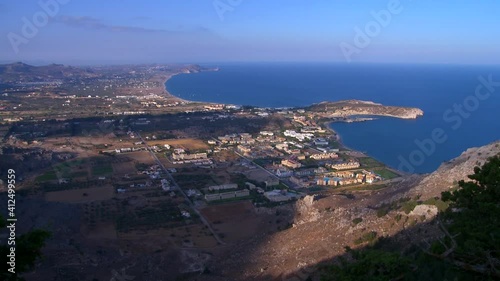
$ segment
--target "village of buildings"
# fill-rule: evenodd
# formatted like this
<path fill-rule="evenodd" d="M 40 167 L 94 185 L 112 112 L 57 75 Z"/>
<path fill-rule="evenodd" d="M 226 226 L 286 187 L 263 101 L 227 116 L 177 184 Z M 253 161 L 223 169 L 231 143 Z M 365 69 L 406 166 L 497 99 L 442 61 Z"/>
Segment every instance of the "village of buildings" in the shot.
<path fill-rule="evenodd" d="M 67 99 L 63 105 L 67 109 L 76 105 L 76 101 L 86 99 L 85 106 L 93 99 L 102 106 L 102 115 L 108 117 L 98 123 L 98 126 L 126 134 L 118 145 L 104 147 L 99 153 L 110 155 L 154 152 L 168 169 L 163 172 L 168 174 L 168 178 L 150 178 L 160 182 L 163 190 L 168 191 L 175 186 L 184 189 L 186 194 L 190 197 L 202 196 L 206 202 L 225 200 L 233 197 L 244 198 L 257 194 L 261 195 L 273 202 L 290 200 L 318 190 L 349 186 L 368 185 L 384 180 L 381 175 L 360 161 L 360 157 L 343 148 L 336 136 L 325 124 L 318 122 L 326 114 L 299 108 L 289 109 L 256 108 L 244 109 L 236 105 L 214 104 L 196 104 L 165 95 L 163 81 L 154 75 L 164 70 L 158 67 L 146 67 L 113 76 L 105 72 L 102 77 L 88 79 L 83 82 L 76 80 L 72 82 L 72 95 L 49 96 L 51 104 L 63 98 Z M 275 127 L 271 130 L 263 130 L 246 133 L 241 130 L 231 131 L 230 127 L 221 135 L 205 135 L 199 138 L 208 147 L 201 149 L 190 149 L 178 143 L 155 142 L 166 138 L 156 138 L 155 133 L 159 132 L 158 123 L 167 124 L 166 119 L 188 126 L 190 117 L 177 116 L 174 120 L 166 116 L 152 117 L 153 109 L 167 110 L 181 114 L 203 112 L 199 123 L 209 125 L 240 118 L 268 120 L 277 116 L 288 121 L 293 126 Z M 169 171 L 181 170 L 187 167 L 215 170 L 227 164 L 216 159 L 218 154 L 231 152 L 236 158 L 228 161 L 244 168 L 237 172 L 244 175 L 248 180 L 242 186 L 230 181 L 214 181 L 205 185 L 216 183 L 220 188 L 212 187 L 194 188 L 178 185 L 175 181 L 175 173 Z M 46 119 L 37 120 L 33 118 L 33 124 L 18 126 L 19 133 L 8 129 L 12 122 L 4 118 L 5 124 L 5 132 L 11 132 L 10 138 L 15 142 L 17 136 L 28 138 L 23 144 L 36 144 L 38 138 L 46 137 L 48 131 L 44 132 L 43 127 L 57 126 L 61 133 L 68 129 L 73 135 L 76 128 L 86 126 L 80 121 L 61 121 L 52 125 L 45 123 Z M 41 87 L 25 83 L 17 85 L 20 90 L 34 93 L 30 87 Z M 143 140 L 139 138 L 135 131 L 150 127 Z M 178 135 L 172 134 L 175 138 L 182 139 L 183 129 L 178 129 Z M 129 111 L 116 111 L 122 103 Z M 128 189 L 120 187 L 115 190 L 123 194 Z M 27 98 L 40 97 L 40 94 L 28 94 Z M 100 92 L 99 96 L 88 93 Z M 27 133 L 34 130 L 41 133 Z M 111 113 L 108 108 L 115 108 Z M 382 170 L 387 168 L 381 164 Z"/>
<path fill-rule="evenodd" d="M 46 214 L 59 214 L 62 207 L 82 217 L 72 232 L 67 232 L 68 241 L 83 234 L 85 238 L 104 237 L 128 244 L 131 238 L 172 243 L 179 249 L 193 248 L 208 249 L 254 237 L 261 231 L 281 231 L 292 227 L 292 222 L 282 210 L 289 207 L 275 207 L 291 203 L 308 195 L 330 196 L 337 195 L 348 197 L 372 190 L 377 192 L 399 176 L 399 172 L 364 154 L 344 147 L 327 122 L 361 121 L 360 115 L 394 115 L 394 108 L 352 101 L 314 105 L 302 108 L 265 108 L 186 101 L 166 93 L 163 82 L 177 72 L 167 67 L 147 66 L 136 68 L 110 68 L 82 71 L 61 66 L 50 66 L 63 72 L 64 76 L 43 82 L 31 83 L 36 75 L 28 72 L 5 87 L 0 104 L 0 134 L 4 141 L 0 146 L 0 155 L 15 171 L 21 195 L 45 202 L 29 208 L 43 214 L 49 205 L 54 209 Z M 49 81 L 58 78 L 63 82 L 57 84 Z M 197 66 L 185 70 L 197 71 Z M 21 64 L 16 67 L 28 68 Z"/>
<path fill-rule="evenodd" d="M 114 139 L 102 139 L 107 143 L 100 146 L 99 154 L 117 156 L 124 158 L 150 158 L 152 154 L 156 160 L 136 172 L 146 177 L 142 182 L 132 181 L 126 176 L 117 181 L 105 177 L 117 178 L 119 170 L 112 168 L 113 173 L 96 177 L 97 182 L 108 182 L 112 184 L 117 194 L 129 194 L 138 189 L 160 189 L 173 197 L 183 197 L 194 204 L 207 204 L 228 202 L 242 200 L 251 200 L 255 205 L 268 206 L 290 202 L 309 194 L 341 190 L 348 188 L 352 190 L 368 188 L 375 183 L 383 184 L 386 180 L 379 171 L 390 169 L 384 165 L 359 152 L 352 151 L 342 146 L 336 133 L 332 131 L 317 112 L 304 109 L 286 109 L 242 108 L 230 105 L 210 104 L 203 106 L 201 111 L 195 112 L 188 111 L 175 117 L 145 115 L 126 118 L 106 118 L 99 121 L 98 126 L 112 130 L 116 136 L 121 136 Z M 203 123 L 205 127 L 216 126 L 222 134 L 208 134 L 198 137 L 183 138 L 184 129 L 180 129 L 174 134 L 170 133 L 170 139 L 160 135 L 162 131 L 161 126 L 169 126 L 170 122 L 177 122 L 182 125 Z M 240 120 L 263 120 L 263 124 L 274 118 L 280 119 L 287 126 L 275 126 L 270 129 L 261 128 L 248 133 Z M 43 134 L 42 128 L 51 126 L 63 131 L 94 125 L 96 123 L 76 121 L 50 124 L 37 122 L 33 126 Z M 12 133 L 9 137 L 13 142 L 26 136 L 25 131 L 32 130 L 30 126 L 18 127 L 24 132 Z M 45 146 L 42 141 L 35 140 L 22 142 L 26 146 L 38 145 Z M 70 178 L 59 178 L 60 184 L 70 184 Z M 182 216 L 189 217 L 191 213 L 184 211 L 194 208 L 183 208 Z M 199 142 L 197 148 L 190 147 L 188 142 Z M 235 131 L 223 126 L 224 122 L 231 124 Z M 366 159 L 372 159 L 376 164 L 367 163 Z M 63 145 L 59 149 L 69 149 L 69 146 Z M 41 138 L 32 134 L 32 138 Z"/>
<path fill-rule="evenodd" d="M 144 67 L 136 71 L 128 70 L 118 75 L 106 72 L 100 76 L 85 72 L 76 78 L 62 77 L 69 89 L 59 89 L 57 84 L 31 84 L 22 80 L 7 87 L 3 94 L 5 99 L 0 106 L 4 111 L 0 121 L 0 134 L 5 141 L 0 148 L 1 155 L 30 163 L 29 170 L 23 165 L 16 166 L 16 173 L 35 196 L 43 195 L 47 201 L 77 204 L 85 215 L 83 225 L 93 232 L 103 225 L 109 225 L 120 234 L 167 228 L 178 245 L 182 245 L 188 235 L 185 226 L 199 228 L 200 237 L 214 237 L 216 243 L 220 243 L 216 229 L 220 227 L 220 217 L 211 215 L 211 209 L 224 214 L 224 208 L 273 207 L 292 202 L 307 195 L 347 195 L 355 191 L 377 190 L 398 176 L 398 172 L 360 152 L 353 151 L 343 146 L 335 132 L 330 129 L 327 122 L 363 121 L 356 113 L 361 112 L 365 115 L 393 115 L 393 108 L 361 102 L 349 101 L 298 108 L 272 108 L 193 102 L 180 99 L 165 92 L 164 83 L 167 71 L 153 67 Z M 276 224 L 281 230 L 291 226 L 284 221 Z M 50 105 L 58 108 L 57 116 L 47 109 Z M 233 228 L 238 221 L 227 222 L 226 228 Z M 34 100 L 43 105 L 33 109 Z M 33 114 L 34 109 L 42 109 Z"/>
<path fill-rule="evenodd" d="M 176 172 L 186 167 L 216 171 L 218 167 L 224 167 L 229 171 L 228 165 L 242 168 L 237 173 L 243 174 L 246 180 L 244 183 L 228 182 L 197 188 L 186 187 L 166 179 L 161 179 L 162 189 L 166 191 L 183 188 L 187 196 L 195 200 L 202 200 L 208 203 L 233 200 L 263 198 L 266 202 L 277 203 L 290 201 L 308 194 L 348 187 L 364 187 L 387 180 L 373 170 L 373 166 L 365 165 L 359 160 L 368 156 L 353 153 L 340 145 L 334 132 L 319 125 L 311 118 L 307 118 L 307 112 L 301 109 L 278 112 L 289 119 L 295 128 L 273 131 L 261 131 L 257 133 L 231 133 L 203 140 L 208 145 L 208 149 L 191 150 L 179 145 L 166 143 L 144 147 L 141 141 L 135 143 L 138 147 L 115 149 L 115 153 L 120 153 L 144 149 L 148 149 L 160 156 L 169 168 L 167 172 L 173 175 L 172 180 L 176 179 Z M 230 153 L 237 156 L 234 160 L 226 161 L 215 160 L 220 153 Z M 213 105 L 208 111 L 224 109 Z M 259 110 L 256 115 L 268 114 L 263 110 Z M 154 143 L 154 139 L 147 137 L 150 143 Z M 141 122 L 148 123 L 144 117 Z"/>

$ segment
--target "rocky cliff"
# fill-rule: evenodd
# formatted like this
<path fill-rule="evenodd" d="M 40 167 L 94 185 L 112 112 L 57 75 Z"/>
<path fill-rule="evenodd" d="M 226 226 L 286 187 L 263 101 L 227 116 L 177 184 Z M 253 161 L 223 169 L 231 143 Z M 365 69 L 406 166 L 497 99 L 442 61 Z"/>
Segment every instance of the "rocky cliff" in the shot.
<path fill-rule="evenodd" d="M 468 180 L 467 176 L 473 172 L 474 167 L 478 166 L 482 166 L 487 159 L 500 153 L 500 141 L 496 141 L 496 142 L 480 147 L 469 148 L 458 157 L 442 164 L 437 170 L 426 177 L 417 185 L 410 190 L 407 195 L 410 196 L 416 196 L 420 195 L 423 199 L 439 196 L 441 192 L 457 186 L 457 182 L 461 180 Z"/>

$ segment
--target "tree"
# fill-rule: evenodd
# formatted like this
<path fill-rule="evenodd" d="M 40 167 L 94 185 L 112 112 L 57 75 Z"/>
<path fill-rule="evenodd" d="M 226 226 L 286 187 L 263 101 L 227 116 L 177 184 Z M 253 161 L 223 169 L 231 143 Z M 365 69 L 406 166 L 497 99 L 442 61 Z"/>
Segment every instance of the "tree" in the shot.
<path fill-rule="evenodd" d="M 347 247 L 347 252 L 352 254 L 354 262 L 348 262 L 342 259 L 341 260 L 339 265 L 328 267 L 326 275 L 322 276 L 322 281 L 338 280 L 339 281 L 374 280 L 372 281 L 398 280 L 403 279 L 406 275 L 411 274 L 410 260 L 397 253 L 373 249 L 357 251 L 354 251 Z"/>
<path fill-rule="evenodd" d="M 412 247 L 403 254 L 397 248 L 389 251 L 381 244 L 390 244 L 390 240 L 385 239 L 384 243 L 378 243 L 371 247 L 355 251 L 348 249 L 348 254 L 353 258 L 349 263 L 342 258 L 340 264 L 327 267 L 322 277 L 323 281 L 338 280 L 491 280 L 500 278 L 500 156 L 491 157 L 482 167 L 474 167 L 474 174 L 469 176 L 470 181 L 462 181 L 458 183 L 459 187 L 455 192 L 442 192 L 442 200 L 450 203 L 450 207 L 441 214 L 436 220 L 442 231 L 444 237 L 433 242 L 429 248 Z"/>
<path fill-rule="evenodd" d="M 461 268 L 483 274 L 492 277 L 500 278 L 500 156 L 491 157 L 482 167 L 475 167 L 474 174 L 469 176 L 471 181 L 460 181 L 458 190 L 451 192 L 442 192 L 443 201 L 450 201 L 450 208 L 444 213 L 445 243 L 441 243 L 441 247 L 435 246 L 434 252 L 455 265 Z"/>

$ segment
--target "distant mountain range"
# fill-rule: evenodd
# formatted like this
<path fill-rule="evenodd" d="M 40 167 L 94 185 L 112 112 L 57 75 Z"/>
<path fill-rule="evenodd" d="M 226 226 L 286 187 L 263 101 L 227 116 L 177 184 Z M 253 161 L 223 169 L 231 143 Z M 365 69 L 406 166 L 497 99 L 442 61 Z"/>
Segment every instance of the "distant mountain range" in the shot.
<path fill-rule="evenodd" d="M 104 76 L 108 74 L 126 73 L 137 70 L 137 68 L 152 68 L 156 71 L 175 72 L 179 72 L 190 73 L 216 69 L 207 68 L 196 65 L 164 64 L 126 65 L 104 66 L 97 66 L 93 67 L 87 66 L 70 66 L 59 64 L 52 64 L 40 66 L 35 66 L 20 62 L 0 65 L 0 84 L 6 84 L 24 82 L 45 82 L 53 80 L 59 80 L 70 79 L 74 77 L 83 78 L 92 78 Z"/>
<path fill-rule="evenodd" d="M 21 82 L 38 82 L 56 79 L 65 79 L 77 75 L 81 76 L 83 75 L 91 77 L 96 75 L 91 69 L 68 66 L 57 64 L 53 64 L 42 66 L 34 66 L 19 62 L 16 63 L 0 65 L 0 81 L 4 83 Z"/>

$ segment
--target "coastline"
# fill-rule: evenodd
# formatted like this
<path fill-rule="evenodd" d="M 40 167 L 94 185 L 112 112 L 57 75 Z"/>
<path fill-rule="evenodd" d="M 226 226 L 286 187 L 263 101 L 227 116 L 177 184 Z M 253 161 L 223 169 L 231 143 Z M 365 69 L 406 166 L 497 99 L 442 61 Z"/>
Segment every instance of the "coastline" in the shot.
<path fill-rule="evenodd" d="M 181 102 L 190 103 L 192 103 L 192 101 L 186 100 L 174 95 L 168 91 L 166 84 L 168 80 L 170 80 L 173 76 L 178 75 L 184 73 L 182 72 L 178 72 L 176 73 L 170 74 L 166 76 L 161 78 L 161 80 L 160 80 L 163 86 L 164 93 L 168 99 L 169 98 L 175 99 Z"/>
<path fill-rule="evenodd" d="M 187 73 L 184 69 L 174 73 L 168 74 L 169 75 L 163 77 L 163 87 L 165 94 L 169 97 L 185 103 L 189 103 L 208 104 L 206 105 L 214 104 L 218 104 L 229 105 L 231 104 L 221 103 L 209 102 L 205 101 L 201 101 L 189 100 L 181 98 L 175 95 L 170 92 L 169 91 L 166 84 L 172 78 L 177 75 L 183 74 L 187 74 L 198 73 L 196 72 L 191 72 L 189 69 Z M 217 71 L 220 69 L 216 68 L 218 69 L 210 70 L 201 70 L 197 72 L 206 71 Z"/>
<path fill-rule="evenodd" d="M 357 118 L 350 120 L 345 121 L 348 122 L 360 122 L 376 120 L 376 117 L 388 117 L 402 119 L 417 119 L 425 113 L 421 109 L 417 108 L 410 108 L 395 106 L 386 106 L 372 101 L 352 100 L 340 100 L 333 102 L 326 102 L 314 103 L 305 107 L 310 107 L 320 105 L 324 103 L 330 103 L 353 102 L 361 104 L 368 104 L 388 108 L 388 107 L 400 109 L 412 109 L 417 110 L 417 113 L 407 115 L 388 113 L 359 112 L 344 113 L 338 116 L 330 116 L 326 118 L 339 117 L 345 117 L 367 116 L 364 118 Z M 202 70 L 195 72 L 181 70 L 177 72 L 169 74 L 165 76 L 162 75 L 163 83 L 163 90 L 165 94 L 172 98 L 188 103 L 215 104 L 220 104 L 228 106 L 233 105 L 228 103 L 218 102 L 200 101 L 184 99 L 177 96 L 171 93 L 168 89 L 166 83 L 172 78 L 177 75 L 184 74 L 190 74 L 199 72 L 204 71 L 219 71 L 218 67 L 217 69 L 213 70 Z M 254 106 L 250 104 L 240 104 L 240 106 L 251 106 L 256 108 L 269 109 L 277 109 L 284 108 L 295 109 L 304 108 L 304 106 L 280 107 L 266 107 Z"/>
<path fill-rule="evenodd" d="M 412 175 L 412 174 L 402 171 L 398 170 L 398 169 L 388 165 L 388 164 L 377 158 L 371 155 L 364 152 L 360 151 L 357 150 L 347 146 L 342 140 L 342 138 L 340 134 L 334 130 L 331 126 L 331 124 L 335 123 L 335 121 L 326 121 L 321 124 L 326 127 L 327 130 L 335 136 L 335 140 L 339 145 L 339 149 L 343 149 L 350 152 L 354 152 L 364 156 L 364 157 L 368 157 L 374 159 L 379 162 L 383 164 L 387 169 L 401 176 L 405 176 Z"/>
<path fill-rule="evenodd" d="M 342 141 L 342 137 L 332 128 L 331 124 L 339 121 L 328 120 L 323 122 L 322 124 L 330 134 L 330 135 L 335 137 L 335 141 L 339 144 L 339 148 L 349 152 L 353 152 L 364 157 L 369 157 L 383 164 L 386 168 L 398 173 L 398 174 L 402 175 L 406 174 L 406 173 L 390 166 L 386 163 L 366 153 L 352 148 L 348 146 Z M 195 72 L 178 71 L 178 72 L 170 74 L 163 78 L 164 91 L 168 97 L 176 99 L 181 102 L 187 103 L 212 104 L 221 104 L 226 106 L 231 104 L 221 103 L 217 103 L 202 101 L 195 101 L 183 99 L 179 97 L 174 95 L 168 91 L 166 83 L 173 77 L 180 74 L 190 74 Z M 350 122 L 364 122 L 374 120 L 377 118 L 371 118 L 377 116 L 393 118 L 404 119 L 417 119 L 420 115 L 410 116 L 404 116 L 392 114 L 382 113 L 384 114 L 368 114 L 372 117 L 368 118 L 357 121 L 356 119 Z M 356 116 L 360 114 L 349 114 L 344 117 Z M 364 103 L 370 103 L 376 105 L 382 105 L 373 103 L 375 102 L 366 101 L 368 102 L 362 101 Z M 296 109 L 301 107 L 291 107 L 291 109 Z M 276 107 L 271 109 L 277 109 Z"/>
<path fill-rule="evenodd" d="M 330 125 L 336 122 L 334 121 L 326 121 L 322 123 L 323 127 L 324 125 L 329 132 L 335 137 L 335 141 L 339 143 L 339 149 L 343 149 L 352 151 L 356 151 L 354 149 L 350 148 L 343 143 L 341 137 Z"/>
<path fill-rule="evenodd" d="M 323 127 L 324 125 L 328 131 L 335 137 L 335 141 L 339 144 L 339 149 L 343 149 L 347 151 L 354 152 L 355 152 L 366 157 L 370 157 L 382 163 L 388 167 L 390 167 L 385 163 L 364 152 L 360 151 L 359 151 L 348 146 L 342 141 L 342 138 L 340 134 L 334 130 L 331 126 L 331 124 L 335 123 L 337 121 L 326 121 L 322 123 Z"/>

